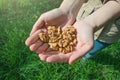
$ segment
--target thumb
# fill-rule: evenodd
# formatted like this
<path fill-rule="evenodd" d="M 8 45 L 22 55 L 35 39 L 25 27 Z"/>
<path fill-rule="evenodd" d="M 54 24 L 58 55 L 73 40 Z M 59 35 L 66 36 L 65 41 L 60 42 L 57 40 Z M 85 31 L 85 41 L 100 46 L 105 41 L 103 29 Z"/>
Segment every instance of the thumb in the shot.
<path fill-rule="evenodd" d="M 73 64 L 76 60 L 82 57 L 82 54 L 78 51 L 74 51 L 76 52 L 73 52 L 69 59 L 69 64 Z"/>
<path fill-rule="evenodd" d="M 77 48 L 80 50 L 78 50 L 71 54 L 73 55 L 70 56 L 69 63 L 70 64 L 71 64 L 75 62 L 77 60 L 85 55 L 86 53 L 90 51 L 93 46 L 93 45 L 86 44 L 80 48 Z"/>
<path fill-rule="evenodd" d="M 41 17 L 40 17 L 33 26 L 32 31 L 31 29 L 30 35 L 31 35 L 36 31 L 41 28 L 44 24 L 44 19 Z"/>

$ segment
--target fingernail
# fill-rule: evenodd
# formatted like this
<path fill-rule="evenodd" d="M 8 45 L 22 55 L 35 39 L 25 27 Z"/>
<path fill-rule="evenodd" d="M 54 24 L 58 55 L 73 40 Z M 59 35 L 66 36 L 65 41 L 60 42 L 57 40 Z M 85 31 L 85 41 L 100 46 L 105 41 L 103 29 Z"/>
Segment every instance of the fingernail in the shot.
<path fill-rule="evenodd" d="M 28 45 L 27 40 L 26 39 L 25 44 L 27 47 Z"/>

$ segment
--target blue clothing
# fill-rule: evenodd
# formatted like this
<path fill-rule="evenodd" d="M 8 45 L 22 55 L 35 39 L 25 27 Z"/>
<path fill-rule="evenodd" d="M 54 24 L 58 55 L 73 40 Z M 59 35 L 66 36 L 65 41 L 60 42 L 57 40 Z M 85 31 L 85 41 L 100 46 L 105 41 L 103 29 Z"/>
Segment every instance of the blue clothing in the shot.
<path fill-rule="evenodd" d="M 94 48 L 83 57 L 82 59 L 85 60 L 89 58 L 90 58 L 96 54 L 96 52 L 97 52 L 109 46 L 110 45 L 112 44 L 105 43 L 98 40 L 94 40 Z"/>

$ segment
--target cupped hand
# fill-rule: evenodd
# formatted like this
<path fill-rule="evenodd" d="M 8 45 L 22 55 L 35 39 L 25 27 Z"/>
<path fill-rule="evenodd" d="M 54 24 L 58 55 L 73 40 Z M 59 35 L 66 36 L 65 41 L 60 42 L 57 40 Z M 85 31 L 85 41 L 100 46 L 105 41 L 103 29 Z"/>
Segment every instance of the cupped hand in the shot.
<path fill-rule="evenodd" d="M 32 29 L 30 33 L 30 35 L 27 39 L 25 43 L 28 47 L 29 46 L 31 51 L 35 51 L 39 53 L 43 52 L 43 51 L 47 50 L 48 46 L 48 44 L 47 43 L 43 44 L 40 40 L 38 36 L 38 34 L 42 31 L 46 31 L 46 27 L 49 26 L 53 26 L 51 25 L 57 26 L 61 26 L 61 27 L 73 24 L 73 23 L 75 20 L 75 18 L 70 14 L 63 11 L 61 10 L 63 9 L 57 8 L 55 9 L 54 9 L 45 13 L 41 15 L 39 19 L 37 20 Z"/>
<path fill-rule="evenodd" d="M 70 64 L 74 63 L 75 61 L 83 56 L 89 51 L 92 49 L 93 45 L 93 30 L 92 26 L 91 26 L 84 21 L 77 21 L 73 26 L 76 28 L 77 32 L 77 40 L 78 42 L 76 46 L 75 45 L 75 50 L 69 53 L 65 54 L 59 53 L 58 51 L 54 51 L 50 50 L 47 51 L 42 54 L 39 54 L 40 59 L 44 61 L 51 62 L 66 62 Z"/>

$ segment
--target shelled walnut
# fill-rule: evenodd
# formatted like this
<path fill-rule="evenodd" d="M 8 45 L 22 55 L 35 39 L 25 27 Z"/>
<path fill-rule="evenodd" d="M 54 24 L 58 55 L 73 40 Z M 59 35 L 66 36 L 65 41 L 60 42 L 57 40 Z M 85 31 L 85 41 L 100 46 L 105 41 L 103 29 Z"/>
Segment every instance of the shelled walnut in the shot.
<path fill-rule="evenodd" d="M 47 43 L 49 40 L 49 36 L 46 36 L 48 35 L 44 32 L 40 32 L 42 33 L 39 33 L 39 37 L 41 40 L 42 41 Z"/>
<path fill-rule="evenodd" d="M 48 26 L 46 34 L 45 32 L 43 32 L 39 33 L 39 39 L 40 37 L 41 41 L 46 42 L 49 44 L 51 49 L 53 50 L 60 51 L 62 53 L 67 53 L 73 51 L 74 47 L 77 43 L 77 34 L 76 30 L 73 26 L 69 26 L 62 31 L 61 27 L 52 26 Z"/>

